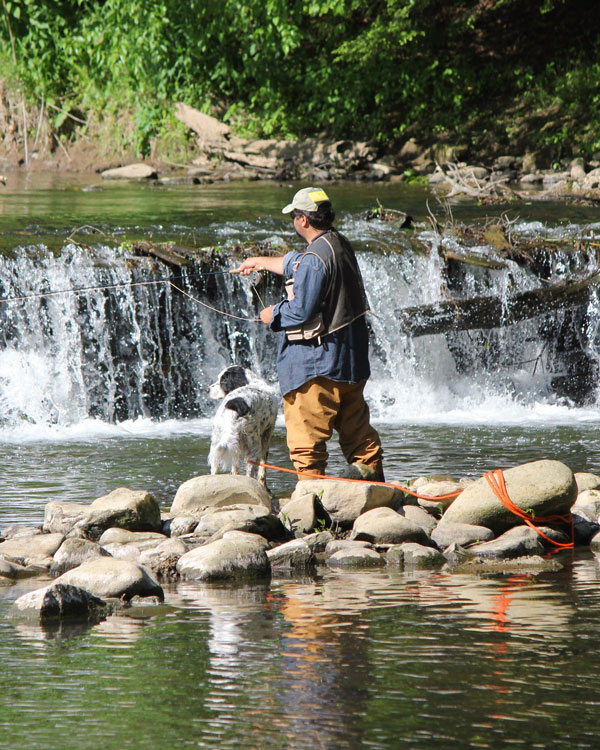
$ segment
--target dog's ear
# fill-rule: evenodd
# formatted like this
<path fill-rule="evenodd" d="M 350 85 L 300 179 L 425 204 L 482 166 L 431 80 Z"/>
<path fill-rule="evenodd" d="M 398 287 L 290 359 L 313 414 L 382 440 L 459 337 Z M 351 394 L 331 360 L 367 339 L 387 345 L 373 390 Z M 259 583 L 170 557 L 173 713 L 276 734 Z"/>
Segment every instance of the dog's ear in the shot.
<path fill-rule="evenodd" d="M 240 366 L 235 365 L 228 368 L 224 371 L 220 379 L 221 388 L 225 394 L 227 394 L 236 389 L 245 386 L 249 383 L 245 370 Z"/>
<path fill-rule="evenodd" d="M 225 402 L 224 406 L 228 409 L 235 411 L 239 417 L 246 416 L 250 411 L 250 407 L 247 402 L 243 399 L 239 397 L 235 397 Z"/>

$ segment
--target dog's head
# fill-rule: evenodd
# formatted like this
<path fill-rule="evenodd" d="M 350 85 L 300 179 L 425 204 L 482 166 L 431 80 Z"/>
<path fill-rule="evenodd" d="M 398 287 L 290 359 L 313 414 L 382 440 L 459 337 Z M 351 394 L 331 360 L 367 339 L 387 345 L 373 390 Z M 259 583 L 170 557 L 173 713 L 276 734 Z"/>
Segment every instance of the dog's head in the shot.
<path fill-rule="evenodd" d="M 218 400 L 224 398 L 227 394 L 236 389 L 249 384 L 251 378 L 249 376 L 250 373 L 239 365 L 235 365 L 226 368 L 220 373 L 216 382 L 210 385 L 209 390 L 209 396 L 213 399 Z"/>

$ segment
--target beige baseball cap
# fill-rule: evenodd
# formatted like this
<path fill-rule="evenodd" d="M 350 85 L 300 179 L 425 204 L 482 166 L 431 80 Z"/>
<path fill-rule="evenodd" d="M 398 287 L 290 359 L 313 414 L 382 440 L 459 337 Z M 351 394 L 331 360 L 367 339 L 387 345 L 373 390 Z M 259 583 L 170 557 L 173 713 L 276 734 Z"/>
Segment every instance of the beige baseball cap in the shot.
<path fill-rule="evenodd" d="M 308 187 L 300 190 L 295 194 L 291 203 L 287 205 L 282 209 L 282 213 L 286 214 L 295 209 L 302 211 L 313 212 L 318 210 L 319 204 L 330 200 L 323 189 L 312 187 Z"/>

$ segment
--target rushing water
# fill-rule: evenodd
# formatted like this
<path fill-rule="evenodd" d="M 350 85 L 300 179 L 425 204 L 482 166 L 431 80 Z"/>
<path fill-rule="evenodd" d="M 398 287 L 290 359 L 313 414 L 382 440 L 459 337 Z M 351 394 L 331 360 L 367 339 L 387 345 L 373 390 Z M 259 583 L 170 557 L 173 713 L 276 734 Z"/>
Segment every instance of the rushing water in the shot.
<path fill-rule="evenodd" d="M 563 552 L 564 571 L 536 576 L 486 577 L 384 572 L 343 574 L 322 570 L 314 577 L 230 588 L 182 583 L 168 587 L 165 608 L 138 607 L 93 627 L 42 628 L 10 619 L 10 603 L 40 580 L 0 585 L 0 658 L 4 667 L 0 721 L 0 746 L 9 748 L 259 747 L 351 748 L 356 747 L 596 747 L 598 730 L 597 707 L 600 700 L 592 655 L 600 648 L 598 568 L 593 556 L 578 550 L 574 558 Z M 165 287 L 136 290 L 120 285 L 108 304 L 103 293 L 29 300 L 0 308 L 0 529 L 15 521 L 39 525 L 48 501 L 87 502 L 120 486 L 149 489 L 166 509 L 179 483 L 206 471 L 211 411 L 205 388 L 223 365 L 239 357 L 269 378 L 274 376 L 274 342 L 253 323 L 230 324 Z M 373 311 L 373 374 L 367 394 L 385 446 L 387 477 L 400 480 L 423 474 L 479 475 L 484 471 L 546 457 L 561 459 L 576 471 L 600 471 L 598 400 L 576 407 L 553 392 L 551 382 L 565 363 L 541 341 L 534 320 L 491 333 L 483 343 L 471 334 L 408 340 L 398 331 L 396 309 L 439 299 L 441 272 L 437 253 L 415 257 L 403 232 L 363 216 L 377 202 L 412 213 L 425 246 L 439 242 L 427 222 L 426 192 L 403 185 L 333 185 L 339 227 L 355 241 Z M 61 181 L 31 175 L 20 182 L 13 178 L 0 195 L 1 297 L 130 281 L 132 260 L 101 237 L 170 240 L 192 248 L 243 240 L 294 241 L 279 212 L 297 186 L 269 184 L 159 187 L 99 184 L 98 179 Z M 598 229 L 596 211 L 548 204 L 509 207 L 523 232 L 581 235 Z M 520 268 L 493 277 L 471 274 L 469 292 L 531 288 L 533 280 Z M 247 283 L 223 277 L 217 286 L 225 309 L 251 314 L 257 304 Z M 274 464 L 289 465 L 281 421 L 270 454 Z M 489 212 L 466 203 L 453 206 L 455 218 L 475 222 Z M 275 494 L 290 492 L 294 480 L 271 472 L 268 481 Z M 341 453 L 333 446 L 330 464 L 332 474 L 344 467 Z M 137 275 L 153 273 L 151 261 L 135 261 Z M 588 330 L 588 357 L 596 358 L 596 333 Z M 261 289 L 267 305 L 277 290 L 267 284 Z M 94 260 L 74 242 L 94 246 Z M 588 326 L 597 320 L 592 299 Z"/>

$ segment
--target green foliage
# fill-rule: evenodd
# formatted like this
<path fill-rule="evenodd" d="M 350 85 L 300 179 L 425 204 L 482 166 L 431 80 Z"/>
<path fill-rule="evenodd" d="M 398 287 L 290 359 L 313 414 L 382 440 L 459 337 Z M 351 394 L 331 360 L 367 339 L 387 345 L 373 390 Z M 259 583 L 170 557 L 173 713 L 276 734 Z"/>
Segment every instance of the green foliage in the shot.
<path fill-rule="evenodd" d="M 600 54 L 600 22 L 589 0 L 462 0 L 457 4 L 432 0 L 211 0 L 2 0 L 0 30 L 0 77 L 16 76 L 27 93 L 67 112 L 79 111 L 107 115 L 130 113 L 134 144 L 140 153 L 148 153 L 152 139 L 173 124 L 168 114 L 178 100 L 224 118 L 245 135 L 299 136 L 325 132 L 332 136 L 386 139 L 410 136 L 438 138 L 457 132 L 475 141 L 503 140 L 520 132 L 514 113 L 519 107 L 542 117 L 547 108 L 554 110 L 548 129 L 532 128 L 538 143 L 547 146 L 556 158 L 575 145 L 591 151 L 600 147 Z M 54 110 L 56 130 L 65 127 L 65 114 Z"/>

